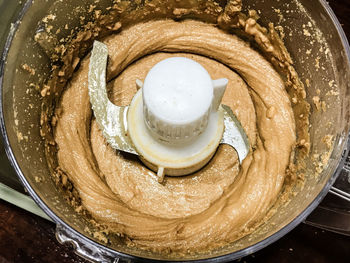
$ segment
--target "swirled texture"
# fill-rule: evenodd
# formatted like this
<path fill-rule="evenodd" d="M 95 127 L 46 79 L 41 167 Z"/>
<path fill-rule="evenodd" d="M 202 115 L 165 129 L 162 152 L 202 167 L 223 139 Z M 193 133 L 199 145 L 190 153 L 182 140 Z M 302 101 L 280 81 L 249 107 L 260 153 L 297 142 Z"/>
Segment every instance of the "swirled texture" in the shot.
<path fill-rule="evenodd" d="M 293 112 L 282 80 L 269 63 L 246 43 L 234 35 L 230 35 L 211 25 L 195 21 L 176 22 L 172 20 L 163 20 L 137 24 L 103 40 L 109 50 L 108 78 L 110 91 L 110 97 L 116 104 L 127 105 L 136 91 L 135 79 L 143 79 L 150 68 L 162 59 L 172 56 L 186 56 L 199 62 L 207 69 L 213 79 L 224 77 L 229 78 L 229 84 L 222 103 L 230 106 L 247 132 L 252 149 L 240 168 L 235 150 L 227 146 L 220 146 L 214 157 L 208 165 L 200 171 L 190 176 L 179 178 L 167 178 L 164 184 L 157 183 L 156 175 L 145 167 L 136 159 L 113 150 L 106 143 L 93 118 L 88 95 L 87 82 L 89 57 L 83 61 L 63 94 L 59 107 L 60 115 L 55 132 L 55 139 L 58 146 L 58 159 L 61 169 L 65 171 L 79 193 L 84 206 L 98 221 L 108 225 L 111 230 L 128 236 L 136 245 L 156 250 L 188 251 L 212 248 L 233 241 L 250 232 L 262 221 L 280 193 L 296 139 Z"/>

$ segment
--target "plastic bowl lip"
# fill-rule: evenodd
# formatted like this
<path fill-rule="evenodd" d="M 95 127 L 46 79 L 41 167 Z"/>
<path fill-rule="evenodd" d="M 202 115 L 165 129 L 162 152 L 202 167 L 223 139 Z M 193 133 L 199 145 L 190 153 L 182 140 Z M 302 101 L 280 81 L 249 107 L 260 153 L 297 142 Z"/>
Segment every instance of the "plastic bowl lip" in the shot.
<path fill-rule="evenodd" d="M 32 188 L 22 172 L 11 149 L 5 126 L 4 113 L 2 100 L 3 80 L 5 64 L 9 49 L 17 29 L 23 17 L 32 4 L 33 0 L 27 0 L 12 27 L 5 43 L 0 62 L 0 129 L 4 144 L 6 154 L 12 166 L 26 189 L 33 199 L 54 222 L 63 226 L 86 242 L 92 244 L 100 249 L 104 250 L 116 257 L 137 261 L 150 262 L 195 262 L 199 263 L 210 262 L 226 262 L 247 256 L 273 243 L 292 230 L 306 218 L 318 205 L 326 195 L 340 173 L 344 165 L 346 157 L 349 153 L 350 145 L 349 130 L 346 131 L 346 138 L 343 138 L 343 155 L 338 162 L 338 166 L 334 173 L 328 181 L 323 189 L 310 204 L 310 205 L 288 224 L 278 231 L 261 241 L 244 249 L 228 254 L 211 258 L 195 260 L 183 260 L 175 261 L 151 259 L 143 258 L 116 251 L 98 243 L 91 239 L 83 235 L 70 226 L 50 210 L 46 204 Z M 348 41 L 344 32 L 337 18 L 332 10 L 325 0 L 319 0 L 319 1 L 331 19 L 336 28 L 341 40 L 342 45 L 346 53 L 349 71 L 350 69 L 350 49 Z"/>

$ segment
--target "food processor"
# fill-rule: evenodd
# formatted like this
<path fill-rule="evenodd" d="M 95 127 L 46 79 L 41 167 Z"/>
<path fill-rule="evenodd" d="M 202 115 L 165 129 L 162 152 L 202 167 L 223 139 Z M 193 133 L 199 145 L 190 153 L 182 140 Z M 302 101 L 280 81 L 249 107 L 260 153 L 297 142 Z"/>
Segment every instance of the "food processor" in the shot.
<path fill-rule="evenodd" d="M 85 258 L 98 262 L 139 261 L 169 260 L 174 261 L 196 260 L 200 262 L 208 261 L 223 262 L 240 258 L 256 251 L 270 244 L 287 233 L 306 218 L 328 192 L 337 177 L 342 171 L 348 154 L 350 73 L 349 66 L 349 46 L 342 30 L 329 6 L 323 1 L 291 1 L 287 3 L 280 1 L 244 1 L 244 12 L 253 9 L 261 12 L 260 24 L 267 26 L 271 21 L 284 37 L 284 42 L 294 61 L 294 65 L 300 78 L 307 88 L 307 100 L 314 105 L 313 98 L 320 93 L 322 98 L 329 107 L 323 112 L 318 110 L 313 106 L 310 117 L 310 134 L 312 143 L 310 157 L 306 162 L 305 183 L 288 203 L 278 208 L 277 212 L 254 232 L 222 248 L 204 253 L 185 255 L 180 258 L 172 258 L 168 256 L 125 246 L 117 238 L 107 245 L 84 231 L 85 227 L 91 223 L 80 215 L 66 202 L 62 189 L 57 188 L 51 177 L 46 160 L 44 146 L 39 129 L 41 106 L 41 97 L 36 88 L 37 83 L 43 85 L 50 76 L 50 63 L 46 51 L 34 39 L 34 35 L 42 29 L 42 19 L 50 14 L 55 14 L 52 31 L 62 28 L 67 24 L 72 28 L 81 26 L 80 17 L 86 15 L 91 4 L 104 11 L 114 1 L 46 1 L 35 0 L 12 5 L 17 17 L 4 35 L 8 35 L 4 44 L 0 73 L 1 91 L 0 95 L 1 111 L 1 130 L 4 136 L 4 146 L 9 159 L 23 184 L 34 200 L 57 225 L 56 234 L 59 241 L 73 243 L 77 253 Z M 327 151 L 327 146 L 321 139 L 330 134 L 334 137 L 334 144 L 328 162 L 322 167 L 319 176 L 314 175 L 315 167 L 311 158 Z M 37 71 L 35 75 L 29 74 L 22 65 L 29 65 Z M 135 1 L 133 8 L 141 8 L 144 1 Z M 322 96 L 333 91 L 333 96 Z M 224 6 L 226 1 L 217 1 Z M 61 34 L 70 34 L 62 30 Z"/>

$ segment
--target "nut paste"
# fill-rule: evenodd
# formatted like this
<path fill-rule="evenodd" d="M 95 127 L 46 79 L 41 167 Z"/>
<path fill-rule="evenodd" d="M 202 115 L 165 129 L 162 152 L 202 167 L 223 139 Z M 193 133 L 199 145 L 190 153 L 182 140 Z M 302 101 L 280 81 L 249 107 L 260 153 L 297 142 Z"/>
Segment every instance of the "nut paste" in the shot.
<path fill-rule="evenodd" d="M 54 113 L 53 137 L 48 137 L 49 131 L 44 120 L 41 133 L 47 140 L 48 158 L 54 175 L 60 174 L 69 180 L 80 198 L 82 207 L 100 224 L 105 226 L 106 231 L 126 237 L 128 244 L 150 250 L 182 253 L 212 249 L 228 244 L 252 232 L 270 215 L 273 208 L 294 181 L 294 175 L 300 160 L 295 160 L 295 151 L 300 152 L 297 159 L 307 154 L 310 144 L 307 130 L 309 105 L 305 102 L 305 91 L 297 76 L 288 53 L 271 25 L 269 31 L 256 23 L 256 12 L 250 11 L 248 16 L 241 13 L 241 1 L 230 1 L 223 7 L 208 1 L 201 1 L 199 7 L 178 6 L 174 3 L 166 6 L 158 1 L 149 1 L 149 6 L 145 6 L 142 16 L 131 12 L 123 25 L 123 9 L 116 9 L 121 19 L 99 36 L 99 40 L 108 45 L 109 59 L 107 70 L 107 84 L 110 98 L 116 105 L 128 105 L 136 91 L 136 79 L 143 80 L 150 69 L 157 63 L 166 58 L 180 56 L 192 59 L 200 63 L 209 73 L 212 78 L 228 78 L 228 84 L 222 103 L 230 106 L 247 133 L 252 148 L 240 167 L 235 149 L 222 144 L 210 162 L 198 172 L 184 177 L 166 177 L 162 184 L 158 183 L 156 175 L 132 155 L 114 151 L 105 140 L 94 119 L 88 95 L 89 54 L 81 58 L 73 51 L 62 57 L 64 67 L 54 72 L 48 86 L 60 95 Z M 82 33 L 89 36 L 74 41 L 92 41 L 91 28 Z M 292 106 L 290 96 L 298 98 L 298 103 Z M 304 112 L 306 119 L 294 118 Z M 50 117 L 44 107 L 43 116 Z M 102 19 L 98 26 L 104 27 Z"/>

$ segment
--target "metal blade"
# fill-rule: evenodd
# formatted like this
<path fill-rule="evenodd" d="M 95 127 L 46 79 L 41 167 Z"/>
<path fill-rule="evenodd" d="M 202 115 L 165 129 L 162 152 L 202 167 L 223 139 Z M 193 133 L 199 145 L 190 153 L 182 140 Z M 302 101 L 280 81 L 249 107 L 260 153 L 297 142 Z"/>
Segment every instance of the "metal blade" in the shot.
<path fill-rule="evenodd" d="M 128 106 L 117 106 L 109 101 L 106 88 L 106 70 L 108 55 L 108 49 L 106 45 L 95 40 L 90 60 L 88 79 L 88 86 L 90 99 L 96 120 L 106 139 L 112 148 L 137 155 L 137 153 L 131 141 L 127 135 L 127 122 L 126 118 L 127 116 Z"/>
<path fill-rule="evenodd" d="M 233 113 L 230 107 L 222 104 L 221 107 L 224 113 L 224 125 L 225 127 L 222 139 L 220 144 L 227 144 L 233 147 L 236 151 L 238 155 L 240 163 L 241 164 L 248 154 L 250 146 L 248 138 L 244 130 L 239 121 Z"/>
<path fill-rule="evenodd" d="M 131 141 L 127 135 L 127 116 L 128 106 L 117 106 L 110 102 L 107 95 L 106 86 L 106 70 L 108 55 L 108 50 L 106 45 L 95 40 L 90 60 L 88 81 L 88 85 L 90 100 L 97 122 L 107 141 L 114 149 L 138 155 Z M 227 144 L 231 146 L 237 151 L 240 163 L 245 159 L 249 151 L 249 140 L 240 123 L 229 107 L 225 105 L 220 105 L 224 113 L 224 122 L 225 128 L 221 142 L 221 144 Z M 142 85 L 141 80 L 139 84 Z"/>

